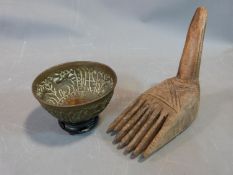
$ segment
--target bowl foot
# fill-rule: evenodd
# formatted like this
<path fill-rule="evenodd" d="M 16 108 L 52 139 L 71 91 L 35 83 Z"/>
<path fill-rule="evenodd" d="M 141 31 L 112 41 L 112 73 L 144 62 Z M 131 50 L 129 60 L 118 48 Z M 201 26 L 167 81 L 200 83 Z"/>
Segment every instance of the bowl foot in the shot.
<path fill-rule="evenodd" d="M 90 119 L 86 121 L 77 123 L 70 123 L 62 121 L 58 121 L 59 124 L 61 128 L 68 132 L 69 134 L 73 135 L 77 134 L 81 134 L 87 132 L 91 130 L 97 125 L 99 117 L 97 116 L 95 117 Z"/>

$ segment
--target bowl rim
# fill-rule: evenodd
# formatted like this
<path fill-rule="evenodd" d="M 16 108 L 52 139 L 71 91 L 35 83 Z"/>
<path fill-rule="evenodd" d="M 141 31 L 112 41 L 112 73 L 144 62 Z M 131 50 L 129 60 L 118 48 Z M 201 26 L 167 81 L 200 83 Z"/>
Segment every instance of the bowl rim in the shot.
<path fill-rule="evenodd" d="M 31 86 L 33 96 L 42 104 L 48 106 L 63 108 L 67 108 L 76 107 L 87 105 L 92 103 L 98 101 L 108 95 L 114 90 L 117 83 L 117 76 L 114 70 L 109 66 L 105 64 L 93 61 L 70 61 L 72 62 L 68 62 L 57 64 L 46 69 L 36 76 L 34 80 L 33 79 L 32 88 Z M 41 79 L 45 79 L 43 77 L 50 73 L 51 73 L 54 71 L 59 70 L 59 68 L 63 68 L 64 66 L 68 68 L 69 67 L 73 67 L 71 66 L 76 64 L 77 65 L 98 65 L 104 68 L 105 69 L 109 70 L 112 75 L 113 81 L 113 87 L 106 92 L 101 96 L 92 100 L 88 101 L 84 103 L 77 104 L 71 105 L 64 105 L 62 106 L 51 104 L 42 99 L 37 96 L 35 92 L 36 90 L 36 86 L 37 82 Z"/>

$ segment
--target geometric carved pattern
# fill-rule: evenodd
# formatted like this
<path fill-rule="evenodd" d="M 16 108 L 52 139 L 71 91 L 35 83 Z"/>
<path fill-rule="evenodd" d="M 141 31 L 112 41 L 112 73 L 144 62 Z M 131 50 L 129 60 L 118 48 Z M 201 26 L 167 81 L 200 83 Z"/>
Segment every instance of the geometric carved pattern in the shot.
<path fill-rule="evenodd" d="M 152 88 L 144 93 L 152 96 L 160 100 L 167 105 L 176 112 L 180 110 L 183 104 L 181 98 L 183 98 L 184 94 L 188 94 L 190 95 L 194 93 L 194 94 L 198 94 L 199 90 L 199 87 L 197 82 L 192 81 L 192 83 L 185 81 L 183 81 L 174 77 L 166 80 L 162 82 L 157 86 Z"/>

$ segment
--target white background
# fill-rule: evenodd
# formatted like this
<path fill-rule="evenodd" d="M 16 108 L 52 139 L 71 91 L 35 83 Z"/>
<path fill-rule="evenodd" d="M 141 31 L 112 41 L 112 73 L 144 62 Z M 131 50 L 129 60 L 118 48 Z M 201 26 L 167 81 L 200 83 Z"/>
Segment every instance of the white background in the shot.
<path fill-rule="evenodd" d="M 0 174 L 5 175 L 74 175 L 142 175 L 186 175 L 217 175 L 221 174 L 228 175 L 233 175 L 233 44 L 233 2 L 229 0 L 207 0 L 203 1 L 187 0 L 94 0 L 0 0 L 0 134 Z M 139 162 L 124 155 L 111 144 L 113 138 L 105 133 L 108 125 L 136 96 L 160 81 L 176 74 L 177 69 L 184 42 L 187 29 L 195 9 L 200 5 L 205 5 L 209 11 L 209 18 L 204 45 L 200 77 L 201 87 L 201 103 L 198 117 L 188 129 L 167 145 L 144 162 Z M 41 108 L 39 104 L 33 97 L 31 91 L 31 84 L 36 75 L 45 69 L 56 64 L 78 60 L 88 60 L 102 62 L 112 67 L 118 75 L 118 83 L 112 100 L 107 108 L 101 115 L 101 119 L 97 128 L 89 134 L 70 136 L 58 126 L 57 121 Z"/>

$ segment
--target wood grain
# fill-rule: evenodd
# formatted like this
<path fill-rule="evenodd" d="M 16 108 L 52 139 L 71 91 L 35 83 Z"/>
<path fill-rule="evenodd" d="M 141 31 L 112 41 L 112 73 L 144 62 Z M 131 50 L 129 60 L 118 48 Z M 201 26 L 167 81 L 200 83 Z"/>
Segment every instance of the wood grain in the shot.
<path fill-rule="evenodd" d="M 126 147 L 125 149 L 125 153 L 132 152 L 131 157 L 133 158 L 141 154 L 143 158 L 146 158 L 166 144 L 187 128 L 196 117 L 199 108 L 200 96 L 199 75 L 202 49 L 205 30 L 207 19 L 207 10 L 203 7 L 198 7 L 195 13 L 190 24 L 179 66 L 177 76 L 165 80 L 156 86 L 148 90 L 138 97 L 134 103 L 130 106 L 118 117 L 115 120 L 108 128 L 107 132 L 117 132 L 114 142 L 119 143 L 118 148 Z"/>

